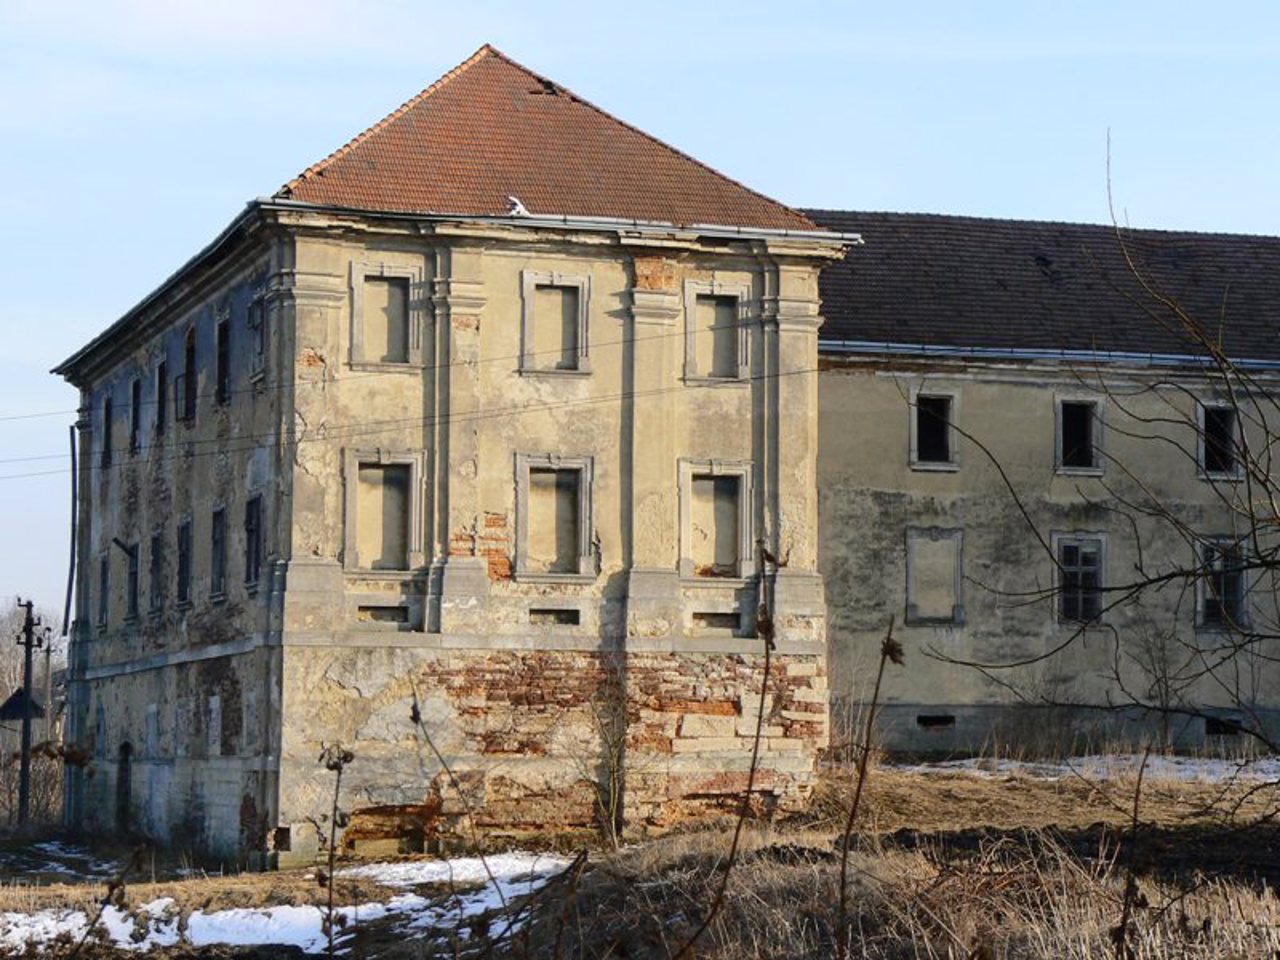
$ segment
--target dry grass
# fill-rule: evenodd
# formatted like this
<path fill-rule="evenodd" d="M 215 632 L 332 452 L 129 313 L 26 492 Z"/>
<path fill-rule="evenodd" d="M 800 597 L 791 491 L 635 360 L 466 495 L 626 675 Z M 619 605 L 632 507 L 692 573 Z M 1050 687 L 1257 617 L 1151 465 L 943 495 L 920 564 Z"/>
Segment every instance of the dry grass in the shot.
<path fill-rule="evenodd" d="M 1049 842 L 1034 849 L 1008 841 L 995 841 L 963 865 L 947 864 L 926 851 L 862 850 L 854 852 L 850 954 L 877 960 L 905 958 L 1090 958 L 1114 955 L 1113 930 L 1120 915 L 1124 883 L 1112 861 L 1087 866 Z M 728 841 L 723 831 L 663 839 L 610 858 L 584 877 L 567 906 L 547 896 L 537 921 L 516 948 L 516 956 L 543 958 L 667 958 L 700 919 L 713 894 Z M 700 946 L 699 957 L 735 960 L 758 957 L 823 958 L 833 956 L 840 861 L 828 833 L 752 830 L 745 855 L 731 878 L 724 906 Z M 1219 879 L 1184 888 L 1144 880 L 1125 955 L 1134 960 L 1275 956 L 1280 949 L 1280 903 L 1272 893 Z"/>

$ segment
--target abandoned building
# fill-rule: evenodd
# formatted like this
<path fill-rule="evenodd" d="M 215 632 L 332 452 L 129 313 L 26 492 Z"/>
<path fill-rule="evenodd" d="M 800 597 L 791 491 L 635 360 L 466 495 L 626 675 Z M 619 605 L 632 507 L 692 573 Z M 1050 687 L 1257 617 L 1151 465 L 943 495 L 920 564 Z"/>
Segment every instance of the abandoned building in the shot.
<path fill-rule="evenodd" d="M 1113 645 L 1100 642 L 1105 577 L 1131 563 L 1130 526 L 1098 504 L 1133 471 L 1151 475 L 1197 530 L 1231 535 L 1230 508 L 1214 496 L 1236 467 L 1212 441 L 1189 470 L 1116 426 L 1116 414 L 1175 392 L 1207 430 L 1239 432 L 1190 349 L 1145 327 L 1093 258 L 1116 267 L 1104 228 L 791 209 L 745 188 L 488 48 L 240 216 L 150 296 L 55 370 L 81 390 L 77 596 L 66 737 L 94 751 L 94 770 L 68 773 L 68 820 L 130 828 L 261 866 L 311 857 L 334 777 L 316 760 L 325 744 L 342 743 L 356 754 L 342 778 L 348 844 L 427 844 L 471 828 L 515 834 L 604 824 L 640 834 L 740 801 L 761 709 L 760 807 L 785 810 L 806 798 L 833 732 L 850 728 L 891 614 L 911 658 L 887 687 L 890 744 L 950 750 L 1015 724 L 1016 703 L 1004 685 L 934 656 L 980 660 L 1041 650 L 1086 623 L 1085 639 L 1031 678 L 1080 703 L 1108 696 Z M 1205 303 L 1238 268 L 1249 274 L 1244 304 L 1269 307 L 1258 264 L 1277 277 L 1280 240 L 1143 234 Z M 1216 589 L 1198 594 L 1184 628 L 1194 634 L 1244 616 L 1245 590 L 1221 563 Z M 1256 322 L 1228 345 L 1266 377 L 1280 355 L 1271 324 Z M 1002 461 L 1057 556 L 1042 556 L 982 445 Z M 1074 578 L 1035 604 L 1006 602 L 1031 584 Z"/>

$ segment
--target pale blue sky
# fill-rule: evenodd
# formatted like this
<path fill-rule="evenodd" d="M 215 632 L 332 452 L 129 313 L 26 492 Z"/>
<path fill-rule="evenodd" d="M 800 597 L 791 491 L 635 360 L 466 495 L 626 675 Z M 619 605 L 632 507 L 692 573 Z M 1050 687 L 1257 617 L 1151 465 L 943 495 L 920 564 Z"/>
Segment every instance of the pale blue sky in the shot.
<path fill-rule="evenodd" d="M 1117 215 L 1134 226 L 1253 233 L 1280 233 L 1280 197 L 1271 181 L 1280 167 L 1280 3 L 1068 2 L 806 3 L 451 3 L 308 0 L 189 2 L 0 2 L 0 278 L 3 282 L 0 417 L 74 409 L 76 394 L 45 372 L 131 306 L 211 238 L 253 197 L 266 194 L 413 95 L 487 41 L 601 106 L 767 194 L 794 205 L 1106 222 L 1109 134 Z M 18 592 L 60 609 L 67 549 L 67 475 L 16 478 L 15 474 L 65 470 L 67 415 L 0 421 L 0 532 L 0 602 Z"/>

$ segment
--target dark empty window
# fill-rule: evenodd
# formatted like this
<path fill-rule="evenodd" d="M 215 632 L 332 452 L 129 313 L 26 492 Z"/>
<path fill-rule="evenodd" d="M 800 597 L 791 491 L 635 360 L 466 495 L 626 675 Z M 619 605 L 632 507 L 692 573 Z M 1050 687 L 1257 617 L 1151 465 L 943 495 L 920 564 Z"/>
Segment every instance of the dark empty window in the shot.
<path fill-rule="evenodd" d="M 1102 541 L 1096 538 L 1063 538 L 1058 541 L 1059 587 L 1059 611 L 1060 619 L 1073 622 L 1093 622 L 1101 616 L 1102 566 Z"/>
<path fill-rule="evenodd" d="M 130 385 L 129 438 L 129 453 L 137 453 L 140 445 L 142 389 L 142 384 L 140 378 L 134 378 Z"/>
<path fill-rule="evenodd" d="M 1237 428 L 1236 411 L 1230 407 L 1203 407 L 1203 468 L 1206 474 L 1235 474 L 1238 468 L 1237 447 Z"/>
<path fill-rule="evenodd" d="M 1243 729 L 1242 723 L 1239 718 L 1224 717 L 1205 717 L 1205 736 L 1237 736 L 1241 734 Z"/>
<path fill-rule="evenodd" d="M 1096 404 L 1089 402 L 1064 401 L 1061 405 L 1060 416 L 1060 466 L 1068 468 L 1096 468 L 1099 464 L 1096 446 Z"/>
<path fill-rule="evenodd" d="M 219 596 L 225 593 L 226 569 L 226 519 L 225 510 L 220 508 L 212 512 L 210 576 L 210 591 L 212 595 Z"/>
<path fill-rule="evenodd" d="M 262 553 L 262 500 L 260 496 L 254 496 L 245 505 L 244 525 L 245 539 L 245 583 L 256 584 L 260 576 Z"/>
<path fill-rule="evenodd" d="M 104 398 L 102 406 L 102 444 L 100 452 L 100 462 L 103 467 L 110 466 L 112 459 L 112 444 L 113 410 L 112 398 L 109 396 Z"/>
<path fill-rule="evenodd" d="M 183 372 L 175 380 L 175 402 L 177 419 L 187 422 L 194 421 L 196 414 L 196 401 L 197 377 L 195 329 L 191 328 L 187 330 L 184 345 L 184 355 Z"/>
<path fill-rule="evenodd" d="M 220 404 L 226 403 L 229 397 L 230 387 L 230 322 L 222 319 L 216 326 L 216 371 L 215 401 Z"/>
<path fill-rule="evenodd" d="M 156 436 L 161 436 L 165 433 L 167 414 L 168 375 L 167 362 L 160 361 L 157 366 L 156 375 L 156 405 L 154 429 Z"/>
<path fill-rule="evenodd" d="M 162 532 L 157 532 L 152 535 L 150 545 L 150 610 L 157 613 L 162 609 L 164 600 L 164 538 Z"/>
<path fill-rule="evenodd" d="M 916 419 L 917 461 L 923 463 L 952 463 L 952 456 L 950 429 L 952 398 L 947 396 L 931 396 L 919 395 L 916 402 Z"/>
<path fill-rule="evenodd" d="M 262 373 L 265 368 L 266 350 L 265 303 L 263 299 L 257 298 L 250 304 L 247 315 L 247 326 L 250 334 L 251 354 L 251 373 L 256 376 Z"/>
<path fill-rule="evenodd" d="M 97 621 L 100 626 L 105 626 L 108 621 L 110 602 L 110 568 L 108 555 L 102 555 L 99 560 L 98 609 Z"/>
<path fill-rule="evenodd" d="M 1239 547 L 1233 544 L 1206 544 L 1203 549 L 1205 575 L 1202 584 L 1202 625 L 1214 627 L 1232 627 L 1241 625 L 1244 605 L 1244 575 L 1242 555 Z"/>
<path fill-rule="evenodd" d="M 189 603 L 191 599 L 192 559 L 192 529 L 190 521 L 185 521 L 179 525 L 177 533 L 177 574 L 176 595 L 179 603 Z"/>
<path fill-rule="evenodd" d="M 138 616 L 139 596 L 140 557 L 139 559 L 140 545 L 135 542 L 127 548 L 128 559 L 127 576 L 127 601 L 126 616 L 132 618 Z"/>

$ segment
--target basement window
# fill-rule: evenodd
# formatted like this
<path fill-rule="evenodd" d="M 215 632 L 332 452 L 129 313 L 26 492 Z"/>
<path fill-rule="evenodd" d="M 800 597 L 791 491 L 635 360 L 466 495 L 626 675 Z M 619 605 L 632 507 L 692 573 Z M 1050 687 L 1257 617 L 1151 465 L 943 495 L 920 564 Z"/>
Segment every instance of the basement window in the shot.
<path fill-rule="evenodd" d="M 548 626 L 575 626 L 580 624 L 580 611 L 576 609 L 548 608 L 535 608 L 529 610 L 529 621 L 531 625 Z"/>
<path fill-rule="evenodd" d="M 741 615 L 737 612 L 696 611 L 691 615 L 694 628 L 700 632 L 729 633 L 738 633 L 741 628 Z"/>
<path fill-rule="evenodd" d="M 371 623 L 407 624 L 409 619 L 409 612 L 407 606 L 391 605 L 359 605 L 357 609 L 357 621 Z"/>
<path fill-rule="evenodd" d="M 1239 476 L 1240 470 L 1239 448 L 1240 440 L 1237 413 L 1233 407 L 1201 405 L 1200 410 L 1200 458 L 1203 475 L 1212 478 L 1234 478 Z"/>
<path fill-rule="evenodd" d="M 1221 736 L 1232 737 L 1241 735 L 1243 731 L 1242 721 L 1237 717 L 1222 716 L 1214 717 L 1204 717 L 1205 727 L 1204 732 L 1206 736 Z"/>
<path fill-rule="evenodd" d="M 956 469 L 956 463 L 953 438 L 953 427 L 954 399 L 953 395 L 919 393 L 914 397 L 911 433 L 911 465 L 918 469 Z"/>
<path fill-rule="evenodd" d="M 1060 401 L 1058 413 L 1058 468 L 1064 472 L 1097 472 L 1101 467 L 1098 444 L 1099 424 L 1097 403 L 1090 401 L 1065 401 Z"/>
<path fill-rule="evenodd" d="M 592 511 L 592 462 L 591 458 L 517 454 L 517 523 L 516 576 L 529 579 L 593 578 Z"/>
<path fill-rule="evenodd" d="M 933 730 L 950 728 L 956 726 L 956 716 L 949 714 L 918 714 L 915 721 L 920 728 Z"/>
<path fill-rule="evenodd" d="M 588 371 L 587 324 L 590 283 L 588 277 L 552 272 L 523 271 L 521 276 L 522 288 L 522 342 L 521 371 L 525 373 L 582 373 Z"/>

